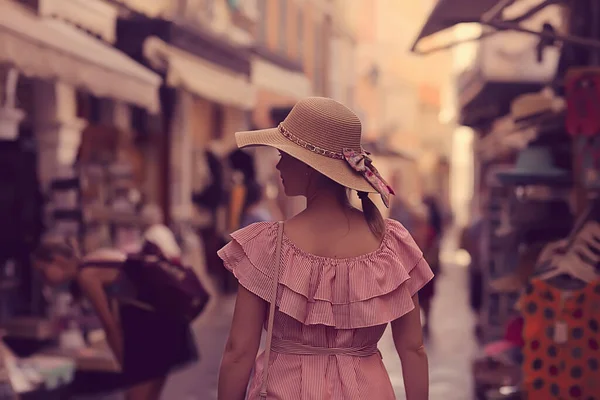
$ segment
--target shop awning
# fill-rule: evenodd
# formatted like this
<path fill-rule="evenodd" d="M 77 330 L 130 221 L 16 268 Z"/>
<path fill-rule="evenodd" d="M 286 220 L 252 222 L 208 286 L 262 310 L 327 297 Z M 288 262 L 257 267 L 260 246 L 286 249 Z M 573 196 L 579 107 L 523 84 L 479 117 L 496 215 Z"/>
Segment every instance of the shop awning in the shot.
<path fill-rule="evenodd" d="M 161 83 L 160 76 L 139 64 L 121 52 L 75 28 L 57 20 L 40 18 L 22 6 L 5 0 L 0 0 L 0 64 L 14 65 L 23 75 L 44 79 L 62 81 L 99 97 L 112 98 L 137 105 L 147 109 L 151 112 L 157 112 L 159 108 L 158 89 Z"/>
<path fill-rule="evenodd" d="M 169 11 L 171 0 L 114 0 L 118 3 L 136 12 L 147 16 L 151 18 L 156 18 L 161 16 Z"/>
<path fill-rule="evenodd" d="M 277 65 L 266 60 L 260 56 L 254 56 L 251 61 L 251 81 L 258 87 L 263 88 L 284 96 L 298 99 L 311 96 L 312 92 L 312 86 L 310 81 L 302 72 L 290 70 Z"/>
<path fill-rule="evenodd" d="M 156 68 L 166 71 L 167 77 L 167 86 L 182 88 L 196 95 L 222 104 L 235 106 L 245 110 L 255 107 L 256 92 L 246 75 L 231 72 L 217 65 L 172 46 L 155 36 L 145 39 L 143 51 L 145 58 Z"/>
<path fill-rule="evenodd" d="M 412 50 L 417 51 L 419 43 L 424 39 L 451 27 L 461 23 L 467 23 L 480 22 L 482 15 L 490 11 L 500 0 L 438 0 L 433 10 L 427 19 L 425 23 L 413 45 Z"/>
<path fill-rule="evenodd" d="M 554 27 L 546 27 L 540 30 L 531 30 L 520 23 L 528 20 L 547 7 L 556 5 L 562 2 L 561 0 L 540 0 L 537 4 L 533 4 L 519 16 L 515 16 L 508 20 L 503 18 L 504 11 L 515 3 L 511 0 L 439 0 L 434 8 L 413 45 L 411 51 L 421 54 L 426 54 L 450 48 L 458 44 L 468 41 L 478 40 L 502 31 L 513 31 L 525 33 L 547 39 L 552 42 L 565 43 L 582 47 L 600 49 L 600 41 L 596 39 L 578 36 L 557 34 Z M 460 40 L 430 49 L 421 49 L 419 45 L 421 41 L 435 34 L 461 23 L 479 23 L 490 28 L 478 36 L 472 38 Z"/>

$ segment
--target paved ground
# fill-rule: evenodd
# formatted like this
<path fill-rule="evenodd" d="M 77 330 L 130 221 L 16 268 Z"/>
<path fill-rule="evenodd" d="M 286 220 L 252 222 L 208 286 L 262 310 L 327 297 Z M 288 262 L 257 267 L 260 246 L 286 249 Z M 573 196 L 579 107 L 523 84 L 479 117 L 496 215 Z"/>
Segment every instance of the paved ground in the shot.
<path fill-rule="evenodd" d="M 471 361 L 477 351 L 473 334 L 473 318 L 468 308 L 467 295 L 467 272 L 465 268 L 447 264 L 438 280 L 437 292 L 432 311 L 431 337 L 426 344 L 429 357 L 430 373 L 431 400 L 472 400 Z M 165 389 L 163 400 L 216 400 L 216 386 L 220 357 L 224 347 L 232 315 L 234 298 L 222 298 L 214 304 L 195 324 L 194 328 L 203 360 L 199 364 L 171 376 Z M 380 343 L 380 347 L 399 400 L 404 398 L 401 367 L 388 330 Z"/>

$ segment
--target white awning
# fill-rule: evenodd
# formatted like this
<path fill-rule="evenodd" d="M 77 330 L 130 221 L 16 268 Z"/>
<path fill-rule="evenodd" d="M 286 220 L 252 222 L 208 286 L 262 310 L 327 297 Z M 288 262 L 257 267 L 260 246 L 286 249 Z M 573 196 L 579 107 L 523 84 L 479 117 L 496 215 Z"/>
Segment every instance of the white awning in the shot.
<path fill-rule="evenodd" d="M 482 16 L 497 4 L 499 0 L 481 0 L 477 1 L 465 0 L 438 0 L 427 19 L 413 45 L 413 51 L 421 40 L 449 28 L 461 23 L 466 23 L 479 22 Z"/>
<path fill-rule="evenodd" d="M 288 70 L 267 61 L 259 56 L 255 56 L 252 60 L 251 67 L 251 80 L 257 87 L 261 87 L 282 95 L 298 99 L 311 96 L 312 92 L 312 86 L 310 81 L 303 73 Z"/>
<path fill-rule="evenodd" d="M 196 95 L 221 104 L 233 106 L 246 110 L 254 108 L 256 98 L 256 91 L 250 82 L 247 76 L 229 71 L 208 61 L 195 56 L 168 44 L 155 36 L 145 39 L 143 51 L 144 55 L 154 68 L 166 71 L 167 75 L 167 85 L 184 89 Z"/>
<path fill-rule="evenodd" d="M 152 112 L 157 112 L 159 108 L 158 90 L 161 84 L 160 76 L 136 62 L 125 54 L 98 40 L 78 29 L 58 20 L 40 18 L 22 6 L 6 0 L 0 0 L 0 64 L 14 65 L 23 75 L 44 79 L 61 81 L 87 91 L 98 97 L 112 98 L 143 107 Z"/>
<path fill-rule="evenodd" d="M 116 0 L 116 2 L 121 4 L 128 8 L 137 12 L 145 15 L 151 18 L 155 18 L 167 15 L 171 12 L 171 7 L 170 0 Z"/>

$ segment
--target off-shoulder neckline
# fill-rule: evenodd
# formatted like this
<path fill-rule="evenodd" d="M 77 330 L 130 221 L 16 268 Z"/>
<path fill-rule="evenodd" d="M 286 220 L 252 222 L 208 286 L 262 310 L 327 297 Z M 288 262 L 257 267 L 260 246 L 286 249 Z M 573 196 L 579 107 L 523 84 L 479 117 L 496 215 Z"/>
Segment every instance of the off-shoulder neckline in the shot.
<path fill-rule="evenodd" d="M 391 225 L 388 219 L 384 219 L 385 228 L 383 237 L 377 249 L 370 252 L 355 256 L 350 257 L 338 258 L 316 255 L 301 248 L 287 236 L 284 228 L 283 237 L 283 241 L 292 249 L 299 254 L 312 259 L 333 263 L 340 263 L 358 261 L 371 258 L 380 254 L 386 247 L 387 240 L 390 233 Z M 273 225 L 277 226 L 278 222 Z"/>

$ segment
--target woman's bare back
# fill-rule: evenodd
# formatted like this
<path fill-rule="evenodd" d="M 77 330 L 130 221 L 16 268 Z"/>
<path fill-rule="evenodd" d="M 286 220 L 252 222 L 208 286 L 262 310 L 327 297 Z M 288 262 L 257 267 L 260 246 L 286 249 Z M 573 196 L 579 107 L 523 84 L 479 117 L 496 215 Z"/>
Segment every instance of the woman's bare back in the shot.
<path fill-rule="evenodd" d="M 357 257 L 374 252 L 381 246 L 381 241 L 370 230 L 361 211 L 353 209 L 343 210 L 332 210 L 328 214 L 304 212 L 285 222 L 285 235 L 298 247 L 307 253 L 322 257 L 340 259 Z"/>

